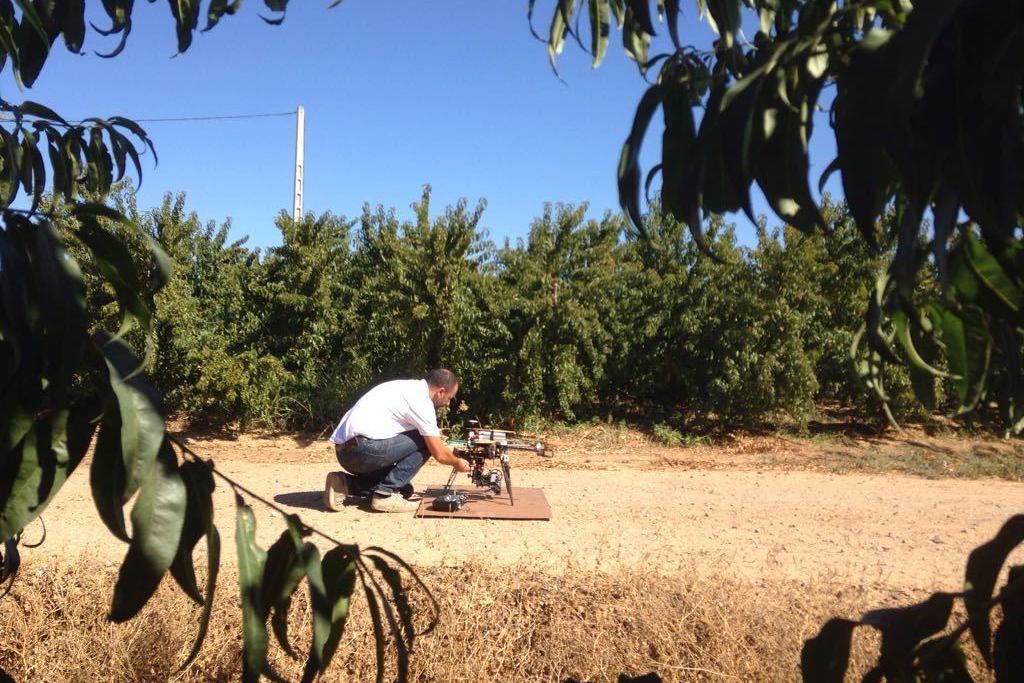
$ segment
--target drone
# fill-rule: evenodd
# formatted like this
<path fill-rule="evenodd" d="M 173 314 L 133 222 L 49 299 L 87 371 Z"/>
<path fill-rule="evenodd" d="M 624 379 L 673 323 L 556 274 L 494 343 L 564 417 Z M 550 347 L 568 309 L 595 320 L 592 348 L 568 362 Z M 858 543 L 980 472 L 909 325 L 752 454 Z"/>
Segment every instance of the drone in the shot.
<path fill-rule="evenodd" d="M 446 442 L 458 457 L 468 461 L 471 468 L 468 474 L 473 484 L 480 488 L 489 490 L 496 495 L 501 495 L 503 481 L 509 498 L 510 504 L 514 506 L 511 478 L 510 450 L 530 451 L 545 457 L 551 453 L 543 441 L 514 432 L 479 426 L 478 421 L 468 422 L 465 439 L 448 438 Z M 467 496 L 452 489 L 458 471 L 453 468 L 443 493 L 434 500 L 433 505 L 435 509 L 453 512 L 461 508 L 467 500 Z M 486 462 L 497 459 L 501 469 L 487 468 Z"/>

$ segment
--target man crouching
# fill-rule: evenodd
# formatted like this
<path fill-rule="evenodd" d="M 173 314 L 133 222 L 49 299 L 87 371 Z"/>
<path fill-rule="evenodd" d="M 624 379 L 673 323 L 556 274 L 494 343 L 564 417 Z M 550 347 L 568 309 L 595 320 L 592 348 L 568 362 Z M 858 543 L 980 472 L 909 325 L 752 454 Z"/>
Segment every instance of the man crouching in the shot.
<path fill-rule="evenodd" d="M 429 371 L 421 380 L 394 380 L 377 385 L 362 396 L 343 417 L 331 437 L 339 463 L 347 472 L 329 472 L 325 485 L 324 502 L 326 508 L 333 511 L 338 509 L 335 496 L 370 495 L 372 509 L 379 512 L 397 512 L 414 511 L 418 506 L 419 500 L 411 481 L 431 454 L 438 462 L 452 466 L 462 473 L 468 471 L 470 463 L 457 457 L 446 444 L 437 425 L 436 408 L 447 405 L 458 392 L 458 379 L 452 371 L 443 368 Z"/>

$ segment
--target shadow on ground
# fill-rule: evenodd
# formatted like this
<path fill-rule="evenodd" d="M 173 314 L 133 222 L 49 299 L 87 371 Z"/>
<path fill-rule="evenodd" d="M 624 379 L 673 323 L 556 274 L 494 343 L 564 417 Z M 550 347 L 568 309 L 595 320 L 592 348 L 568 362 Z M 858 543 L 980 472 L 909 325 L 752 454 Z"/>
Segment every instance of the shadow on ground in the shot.
<path fill-rule="evenodd" d="M 323 491 L 298 491 L 278 494 L 274 496 L 274 501 L 284 506 L 322 511 L 324 511 L 323 498 Z"/>
<path fill-rule="evenodd" d="M 323 503 L 323 490 L 315 490 L 313 491 L 301 491 L 276 494 L 273 501 L 281 505 L 294 508 L 306 509 L 324 512 L 326 510 Z M 343 506 L 361 506 L 365 502 L 365 498 L 350 496 L 344 500 Z"/>

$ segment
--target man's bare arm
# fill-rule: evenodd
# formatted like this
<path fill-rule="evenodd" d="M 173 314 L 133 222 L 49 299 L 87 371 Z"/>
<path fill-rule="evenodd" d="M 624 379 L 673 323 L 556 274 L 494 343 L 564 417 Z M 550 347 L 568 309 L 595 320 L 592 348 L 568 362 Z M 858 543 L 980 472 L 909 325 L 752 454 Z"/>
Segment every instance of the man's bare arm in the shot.
<path fill-rule="evenodd" d="M 464 472 L 469 471 L 469 463 L 455 455 L 451 448 L 444 442 L 443 438 L 435 436 L 423 436 L 429 452 L 439 463 L 455 467 L 457 471 Z"/>

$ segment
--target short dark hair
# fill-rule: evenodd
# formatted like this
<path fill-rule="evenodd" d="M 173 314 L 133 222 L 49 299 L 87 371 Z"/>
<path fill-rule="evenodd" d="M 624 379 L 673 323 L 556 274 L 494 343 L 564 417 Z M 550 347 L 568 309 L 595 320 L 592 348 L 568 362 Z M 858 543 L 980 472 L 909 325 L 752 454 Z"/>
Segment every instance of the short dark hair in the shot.
<path fill-rule="evenodd" d="M 448 391 L 454 389 L 459 382 L 458 377 L 450 370 L 446 368 L 439 368 L 428 371 L 424 378 L 430 386 L 442 388 Z"/>

